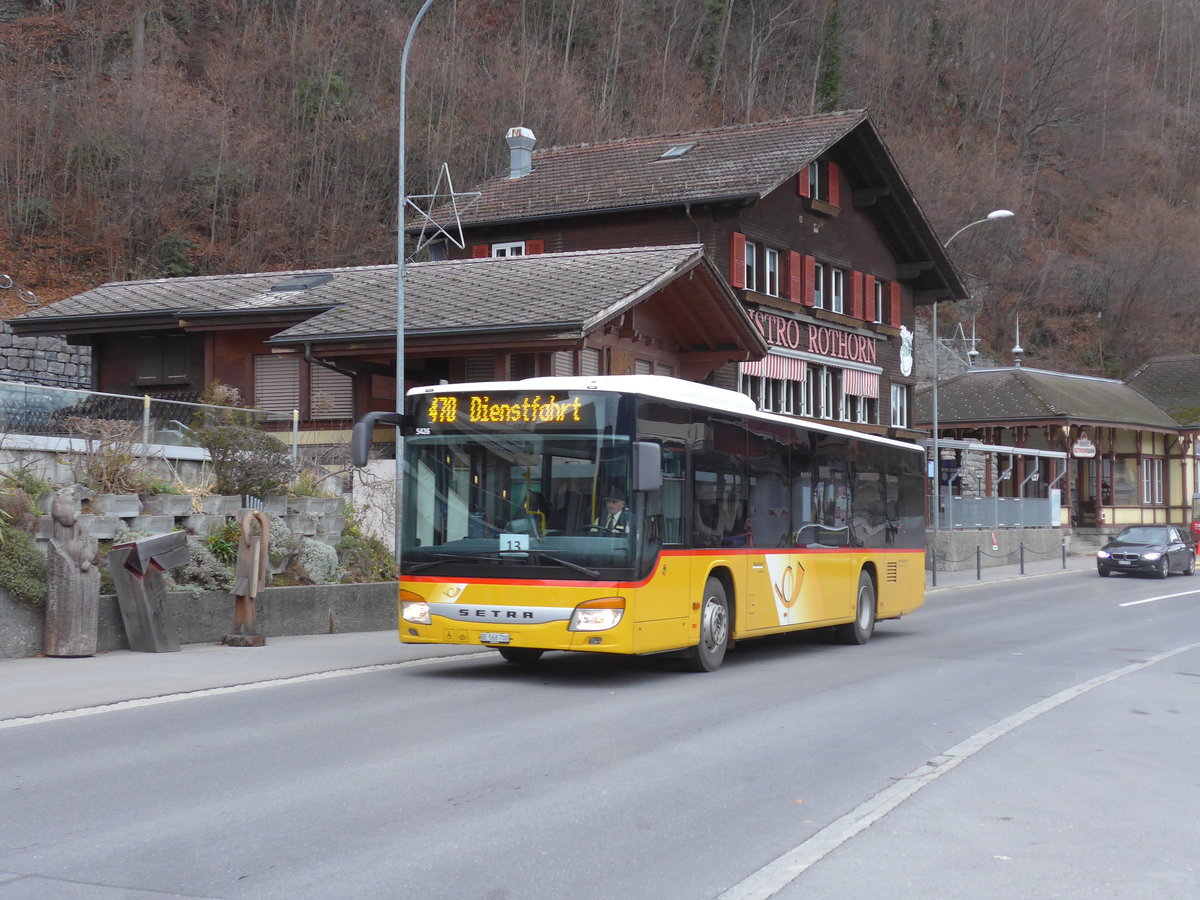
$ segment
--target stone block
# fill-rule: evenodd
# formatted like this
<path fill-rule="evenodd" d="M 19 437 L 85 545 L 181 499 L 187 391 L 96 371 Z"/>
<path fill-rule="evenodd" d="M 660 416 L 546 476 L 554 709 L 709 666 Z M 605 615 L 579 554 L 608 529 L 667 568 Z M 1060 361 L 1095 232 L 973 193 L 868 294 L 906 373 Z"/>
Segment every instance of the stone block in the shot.
<path fill-rule="evenodd" d="M 326 515 L 318 518 L 317 521 L 316 533 L 319 535 L 323 534 L 340 535 L 345 528 L 346 524 L 345 518 L 341 516 L 331 515 Z"/>
<path fill-rule="evenodd" d="M 144 505 L 147 513 L 159 516 L 190 516 L 193 512 L 193 505 L 192 496 L 185 494 L 156 494 L 147 497 Z"/>
<path fill-rule="evenodd" d="M 320 515 L 340 515 L 344 507 L 344 502 L 342 498 L 313 497 L 288 497 L 287 504 L 289 513 Z"/>
<path fill-rule="evenodd" d="M 129 518 L 129 523 L 131 528 L 142 530 L 151 535 L 167 533 L 174 530 L 176 523 L 176 517 L 169 515 L 140 515 Z"/>
<path fill-rule="evenodd" d="M 125 526 L 123 519 L 117 516 L 93 515 L 81 516 L 81 521 L 85 526 L 89 534 L 100 540 L 110 540 L 114 538 L 119 530 Z"/>
<path fill-rule="evenodd" d="M 141 500 L 137 494 L 96 494 L 85 502 L 86 509 L 96 514 L 104 516 L 131 517 L 140 515 L 142 511 Z"/>
<path fill-rule="evenodd" d="M 313 515 L 290 513 L 283 517 L 290 530 L 295 533 L 307 536 L 313 536 L 318 532 L 316 527 L 317 517 Z"/>
<path fill-rule="evenodd" d="M 200 498 L 199 503 L 202 512 L 209 515 L 222 515 L 231 516 L 235 514 L 241 506 L 241 498 L 236 496 L 212 495 L 207 497 Z"/>
<path fill-rule="evenodd" d="M 288 512 L 288 497 L 285 495 L 268 495 L 263 501 L 263 512 L 282 517 Z"/>
<path fill-rule="evenodd" d="M 227 520 L 225 516 L 212 516 L 200 514 L 193 514 L 180 519 L 180 524 L 186 529 L 201 537 L 207 536 L 225 525 Z"/>

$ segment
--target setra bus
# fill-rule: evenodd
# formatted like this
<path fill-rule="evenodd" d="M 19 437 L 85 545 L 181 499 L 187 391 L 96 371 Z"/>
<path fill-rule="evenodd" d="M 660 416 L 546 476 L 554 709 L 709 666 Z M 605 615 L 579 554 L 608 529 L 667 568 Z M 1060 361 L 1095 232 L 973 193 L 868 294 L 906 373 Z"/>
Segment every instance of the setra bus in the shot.
<path fill-rule="evenodd" d="M 372 413 L 354 428 L 354 461 L 364 463 L 375 423 L 402 424 L 405 449 L 398 625 L 401 642 L 490 646 L 510 662 L 533 663 L 551 649 L 635 655 L 676 653 L 692 671 L 715 671 L 735 641 L 794 630 L 828 628 L 845 643 L 866 643 L 878 620 L 895 619 L 918 608 L 924 600 L 924 451 L 917 445 L 759 411 L 747 395 L 669 377 L 667 376 L 540 377 L 511 382 L 442 385 L 409 390 L 404 415 Z"/>

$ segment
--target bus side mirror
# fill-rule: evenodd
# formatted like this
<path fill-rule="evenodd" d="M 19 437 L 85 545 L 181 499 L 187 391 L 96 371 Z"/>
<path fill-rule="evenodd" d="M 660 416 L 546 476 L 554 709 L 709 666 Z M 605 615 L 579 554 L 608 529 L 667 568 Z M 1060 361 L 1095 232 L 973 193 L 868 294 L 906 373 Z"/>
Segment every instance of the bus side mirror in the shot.
<path fill-rule="evenodd" d="M 390 411 L 376 411 L 367 414 L 353 426 L 351 446 L 351 463 L 357 467 L 362 467 L 367 464 L 371 447 L 374 428 L 378 425 L 391 425 L 399 427 L 404 424 L 404 416 L 398 412 Z"/>
<path fill-rule="evenodd" d="M 651 491 L 660 489 L 663 483 L 662 462 L 662 448 L 659 443 L 647 441 L 638 441 L 633 444 L 633 491 Z"/>

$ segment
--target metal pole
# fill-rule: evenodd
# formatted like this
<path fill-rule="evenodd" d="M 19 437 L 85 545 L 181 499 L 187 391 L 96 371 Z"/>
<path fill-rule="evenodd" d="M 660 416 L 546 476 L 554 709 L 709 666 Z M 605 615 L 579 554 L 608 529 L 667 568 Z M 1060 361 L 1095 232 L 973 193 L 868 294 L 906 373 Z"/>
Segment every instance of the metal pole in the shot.
<path fill-rule="evenodd" d="M 1019 548 L 1020 554 L 1019 556 L 1020 560 L 1020 574 L 1023 575 L 1025 574 L 1025 564 L 1024 566 L 1025 547 L 1023 542 L 1020 542 Z"/>
<path fill-rule="evenodd" d="M 977 577 L 977 581 L 981 579 L 981 548 L 978 544 L 976 549 Z"/>
<path fill-rule="evenodd" d="M 406 90 L 408 57 L 417 28 L 434 1 L 426 0 L 411 23 L 402 53 L 399 86 L 397 252 L 396 352 L 396 412 L 403 414 L 405 401 L 405 243 L 404 228 L 407 197 L 405 185 L 406 174 Z M 403 428 L 397 426 L 395 434 L 396 457 L 395 480 L 395 536 L 394 553 L 397 563 L 401 561 L 403 506 L 404 446 Z"/>
<path fill-rule="evenodd" d="M 938 363 L 938 299 L 933 301 L 932 322 L 932 353 L 933 375 L 932 407 L 933 431 L 932 439 L 934 500 L 933 509 L 933 528 L 935 533 L 940 530 L 940 457 L 939 434 Z"/>

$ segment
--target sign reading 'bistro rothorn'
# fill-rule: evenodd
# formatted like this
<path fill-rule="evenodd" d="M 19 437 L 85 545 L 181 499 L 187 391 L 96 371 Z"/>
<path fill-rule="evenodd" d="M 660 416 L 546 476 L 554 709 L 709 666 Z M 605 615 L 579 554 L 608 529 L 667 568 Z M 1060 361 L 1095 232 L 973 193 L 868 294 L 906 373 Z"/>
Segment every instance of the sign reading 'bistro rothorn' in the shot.
<path fill-rule="evenodd" d="M 795 350 L 805 350 L 819 355 L 872 365 L 876 364 L 876 352 L 875 339 L 868 336 L 815 324 L 808 324 L 783 316 L 756 310 L 751 313 L 752 319 L 760 332 L 770 345 Z"/>

